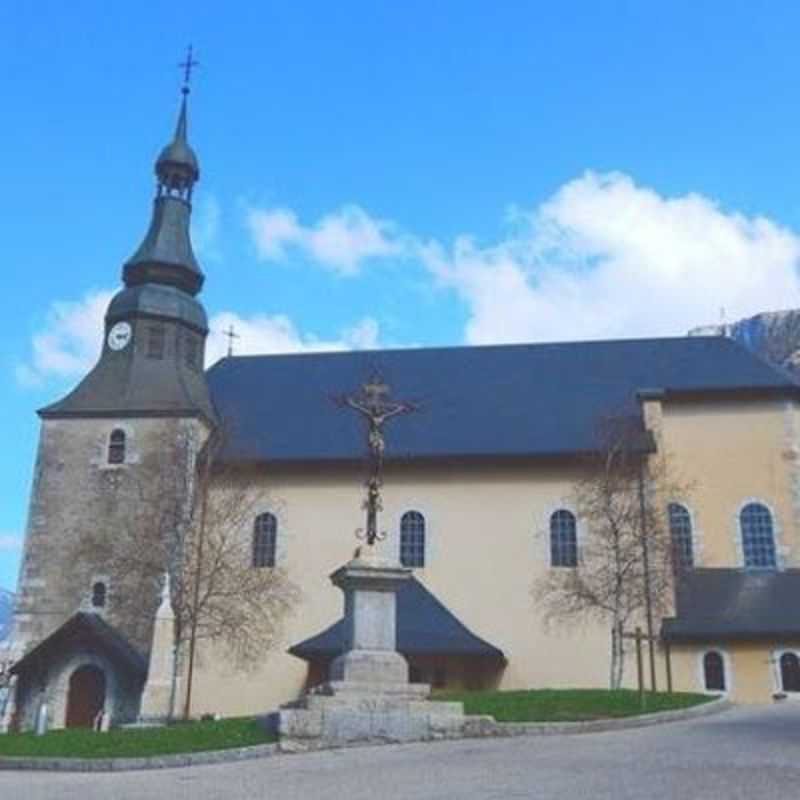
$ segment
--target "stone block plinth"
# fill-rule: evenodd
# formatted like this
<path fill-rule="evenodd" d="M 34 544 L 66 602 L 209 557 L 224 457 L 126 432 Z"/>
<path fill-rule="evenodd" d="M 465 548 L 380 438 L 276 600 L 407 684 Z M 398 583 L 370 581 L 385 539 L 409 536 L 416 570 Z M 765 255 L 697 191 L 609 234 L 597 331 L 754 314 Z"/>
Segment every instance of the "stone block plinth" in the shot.
<path fill-rule="evenodd" d="M 319 687 L 289 707 L 281 708 L 278 717 L 278 732 L 282 743 L 286 743 L 291 749 L 312 749 L 320 747 L 373 742 L 407 742 L 459 737 L 463 735 L 465 720 L 462 703 L 453 702 L 435 702 L 427 699 L 430 686 L 422 684 L 375 685 L 332 682 Z"/>
<path fill-rule="evenodd" d="M 405 742 L 462 736 L 464 727 L 463 706 L 459 703 L 441 703 L 428 701 L 430 688 L 427 684 L 409 684 L 407 660 L 396 650 L 396 592 L 411 575 L 410 569 L 376 557 L 371 548 L 367 548 L 329 577 L 344 592 L 345 634 L 345 651 L 331 662 L 328 682 L 316 687 L 299 700 L 283 707 L 278 713 L 278 731 L 282 746 L 293 750 L 367 742 Z"/>

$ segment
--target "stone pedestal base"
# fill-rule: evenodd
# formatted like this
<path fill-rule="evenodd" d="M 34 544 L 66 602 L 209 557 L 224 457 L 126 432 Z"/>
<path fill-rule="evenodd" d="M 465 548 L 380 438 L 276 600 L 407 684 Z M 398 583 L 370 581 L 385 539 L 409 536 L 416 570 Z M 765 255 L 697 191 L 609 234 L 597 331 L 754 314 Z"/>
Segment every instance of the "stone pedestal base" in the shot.
<path fill-rule="evenodd" d="M 406 659 L 396 651 L 396 592 L 411 575 L 411 570 L 378 557 L 372 548 L 358 550 L 353 559 L 330 576 L 333 583 L 343 591 L 345 598 L 345 631 L 344 652 L 331 662 L 328 683 L 316 688 L 296 702 L 283 707 L 277 714 L 277 724 L 281 745 L 284 749 L 304 749 L 361 742 L 404 742 L 461 736 L 465 726 L 462 703 L 438 703 L 427 700 L 431 688 L 425 684 L 410 684 Z"/>
<path fill-rule="evenodd" d="M 350 682 L 383 685 L 407 684 L 408 679 L 408 664 L 405 658 L 397 652 L 385 650 L 351 650 L 341 655 L 332 661 L 328 673 L 329 681 L 334 682 Z"/>
<path fill-rule="evenodd" d="M 426 684 L 388 683 L 372 684 L 349 681 L 332 681 L 317 688 L 297 702 L 283 708 L 278 713 L 278 731 L 282 747 L 289 749 L 302 749 L 371 742 L 406 742 L 459 737 L 463 735 L 464 717 L 462 704 L 455 702 L 434 702 L 426 699 L 431 688 Z"/>

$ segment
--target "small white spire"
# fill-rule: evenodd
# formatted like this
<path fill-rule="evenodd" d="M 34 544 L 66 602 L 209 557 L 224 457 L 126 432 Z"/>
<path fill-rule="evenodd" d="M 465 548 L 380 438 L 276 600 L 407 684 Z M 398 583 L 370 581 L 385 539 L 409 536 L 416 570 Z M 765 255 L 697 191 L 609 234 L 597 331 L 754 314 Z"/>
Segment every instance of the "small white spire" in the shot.
<path fill-rule="evenodd" d="M 162 618 L 174 618 L 174 613 L 171 601 L 171 597 L 170 576 L 168 570 L 164 574 L 164 581 L 161 593 L 161 601 L 156 616 L 157 619 Z"/>

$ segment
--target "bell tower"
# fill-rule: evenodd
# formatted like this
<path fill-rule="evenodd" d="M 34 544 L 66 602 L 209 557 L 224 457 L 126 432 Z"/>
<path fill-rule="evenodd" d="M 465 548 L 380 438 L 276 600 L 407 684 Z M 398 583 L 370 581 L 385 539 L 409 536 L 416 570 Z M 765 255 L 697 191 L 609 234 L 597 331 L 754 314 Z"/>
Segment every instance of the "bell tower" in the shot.
<path fill-rule="evenodd" d="M 213 413 L 203 371 L 205 345 L 208 329 L 206 313 L 197 298 L 205 279 L 193 251 L 190 236 L 191 195 L 200 174 L 198 159 L 188 142 L 188 85 L 184 85 L 177 123 L 172 141 L 162 150 L 155 163 L 157 183 L 150 225 L 141 244 L 122 267 L 123 287 L 111 301 L 106 314 L 102 353 L 96 366 L 69 395 L 38 412 L 44 420 L 94 416 L 135 417 L 144 415 L 203 416 L 213 421 Z"/>
<path fill-rule="evenodd" d="M 156 458 L 177 441 L 192 441 L 195 454 L 216 421 L 205 378 L 204 357 L 208 325 L 205 311 L 198 298 L 205 279 L 190 242 L 191 197 L 200 175 L 199 161 L 188 140 L 188 114 L 190 53 L 174 134 L 155 162 L 156 185 L 150 222 L 142 243 L 122 266 L 122 287 L 112 299 L 105 315 L 102 350 L 95 366 L 68 395 L 39 411 L 41 427 L 18 590 L 13 636 L 16 651 L 28 651 L 57 630 L 78 610 L 96 612 L 142 652 L 150 645 L 147 624 L 131 626 L 115 617 L 123 588 L 112 585 L 102 571 L 82 570 L 77 584 L 64 580 L 64 574 L 82 567 L 69 561 L 76 540 L 88 529 L 112 538 L 131 518 L 132 486 L 158 489 L 163 483 Z M 142 608 L 158 606 L 158 591 L 141 595 Z"/>

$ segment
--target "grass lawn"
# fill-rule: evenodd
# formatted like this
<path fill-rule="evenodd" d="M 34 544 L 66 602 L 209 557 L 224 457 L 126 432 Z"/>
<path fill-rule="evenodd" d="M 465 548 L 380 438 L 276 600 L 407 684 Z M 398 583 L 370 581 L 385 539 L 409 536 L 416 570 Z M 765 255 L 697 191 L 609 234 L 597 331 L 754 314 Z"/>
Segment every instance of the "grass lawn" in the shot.
<path fill-rule="evenodd" d="M 563 690 L 490 691 L 472 692 L 436 692 L 432 698 L 436 700 L 454 700 L 463 702 L 465 713 L 474 715 L 489 714 L 499 722 L 565 722 L 627 717 L 643 714 L 685 708 L 710 701 L 713 697 L 701 694 L 679 693 L 666 693 L 646 694 L 646 708 L 642 711 L 638 692 L 631 690 L 568 689 Z"/>
<path fill-rule="evenodd" d="M 226 749 L 269 743 L 276 740 L 261 729 L 253 718 L 234 718 L 225 720 L 181 723 L 160 727 L 133 729 L 117 729 L 102 733 L 79 729 L 55 731 L 39 736 L 29 733 L 0 735 L 0 756 L 100 758 L 137 757 Z"/>

